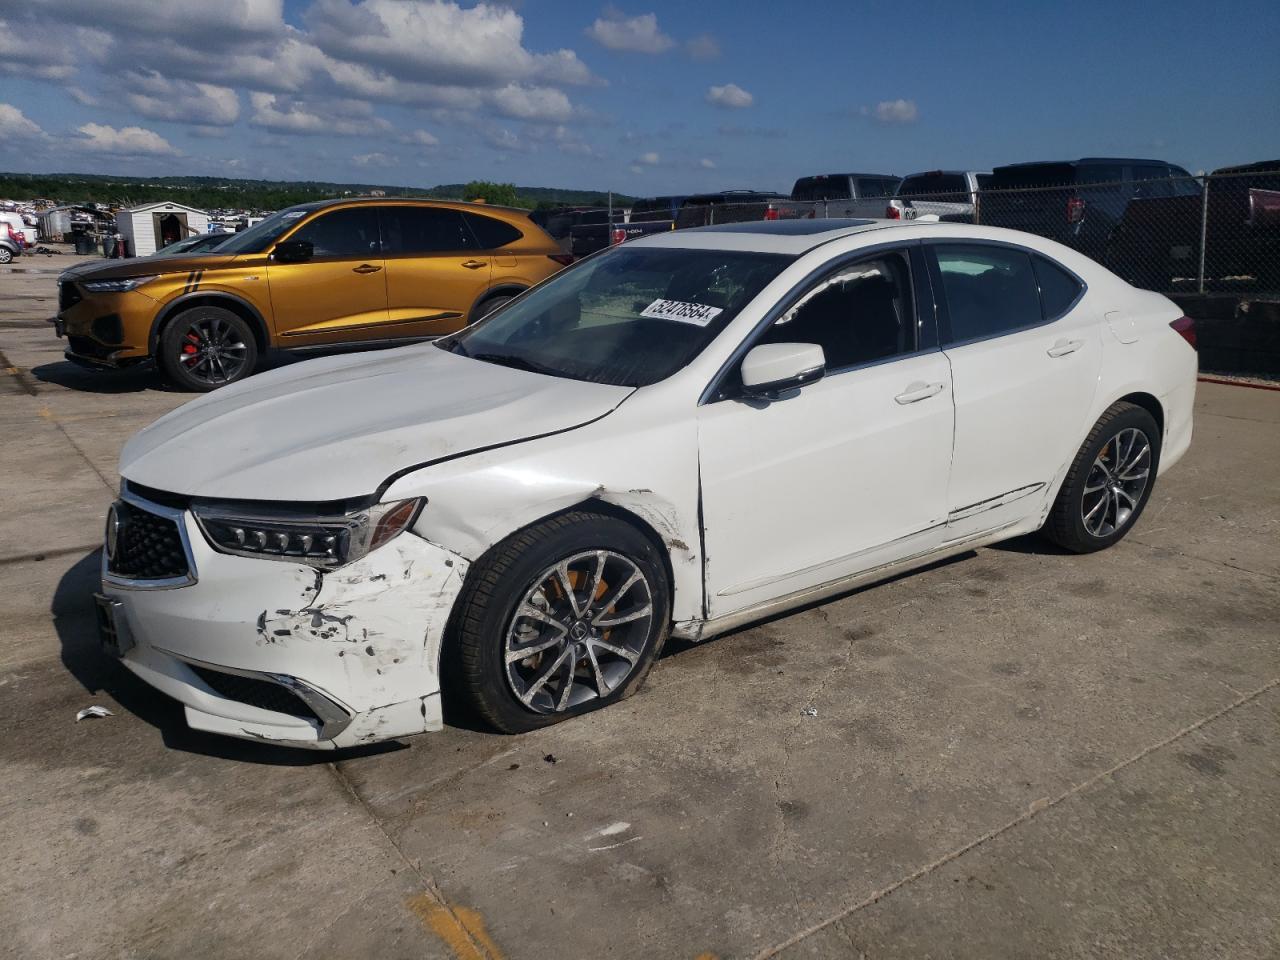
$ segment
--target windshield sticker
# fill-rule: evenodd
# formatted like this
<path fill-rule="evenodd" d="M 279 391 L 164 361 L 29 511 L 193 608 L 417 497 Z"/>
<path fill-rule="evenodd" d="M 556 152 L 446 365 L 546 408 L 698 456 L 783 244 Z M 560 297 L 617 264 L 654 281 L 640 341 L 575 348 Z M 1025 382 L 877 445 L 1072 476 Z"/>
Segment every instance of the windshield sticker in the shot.
<path fill-rule="evenodd" d="M 720 308 L 695 303 L 661 299 L 656 299 L 641 312 L 640 317 L 671 320 L 702 326 L 706 326 L 717 316 L 724 311 Z"/>
<path fill-rule="evenodd" d="M 297 219 L 303 216 L 306 211 L 292 211 L 285 213 L 282 217 L 282 219 L 287 220 Z"/>

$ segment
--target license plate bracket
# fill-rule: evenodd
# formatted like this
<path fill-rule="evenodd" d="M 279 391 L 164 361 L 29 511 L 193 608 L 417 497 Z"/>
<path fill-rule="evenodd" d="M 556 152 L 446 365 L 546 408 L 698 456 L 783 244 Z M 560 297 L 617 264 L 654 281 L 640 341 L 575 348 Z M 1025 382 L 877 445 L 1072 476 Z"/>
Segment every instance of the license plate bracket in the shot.
<path fill-rule="evenodd" d="M 122 602 L 102 594 L 95 594 L 94 597 L 101 648 L 109 655 L 118 658 L 122 657 L 134 646 L 135 642 L 129 629 Z"/>

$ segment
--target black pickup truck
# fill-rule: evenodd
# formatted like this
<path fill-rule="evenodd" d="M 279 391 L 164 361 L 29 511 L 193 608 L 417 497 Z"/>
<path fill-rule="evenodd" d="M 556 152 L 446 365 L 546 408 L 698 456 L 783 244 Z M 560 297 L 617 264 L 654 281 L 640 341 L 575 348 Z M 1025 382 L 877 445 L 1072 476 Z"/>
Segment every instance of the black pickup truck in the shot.
<path fill-rule="evenodd" d="M 570 251 L 576 258 L 582 258 L 611 245 L 654 233 L 673 230 L 676 214 L 685 196 L 667 196 L 634 200 L 630 208 L 614 207 L 611 221 L 608 210 L 593 210 L 591 219 L 585 218 L 569 230 Z"/>

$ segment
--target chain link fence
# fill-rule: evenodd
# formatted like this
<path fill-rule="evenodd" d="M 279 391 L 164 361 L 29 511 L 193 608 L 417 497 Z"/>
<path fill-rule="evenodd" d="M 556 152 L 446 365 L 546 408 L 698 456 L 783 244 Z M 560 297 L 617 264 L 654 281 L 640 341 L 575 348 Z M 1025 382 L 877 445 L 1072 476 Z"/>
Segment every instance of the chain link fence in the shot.
<path fill-rule="evenodd" d="M 841 217 L 915 219 L 928 216 L 951 222 L 967 222 L 1020 230 L 1053 239 L 1092 258 L 1136 286 L 1171 295 L 1234 295 L 1250 299 L 1280 299 L 1280 164 L 1261 165 L 1208 175 L 976 190 L 969 192 L 801 201 L 758 194 L 746 202 L 672 198 L 671 207 L 628 217 L 623 207 L 580 214 L 585 219 L 577 230 L 597 232 L 593 248 L 658 231 L 763 220 L 818 219 Z"/>

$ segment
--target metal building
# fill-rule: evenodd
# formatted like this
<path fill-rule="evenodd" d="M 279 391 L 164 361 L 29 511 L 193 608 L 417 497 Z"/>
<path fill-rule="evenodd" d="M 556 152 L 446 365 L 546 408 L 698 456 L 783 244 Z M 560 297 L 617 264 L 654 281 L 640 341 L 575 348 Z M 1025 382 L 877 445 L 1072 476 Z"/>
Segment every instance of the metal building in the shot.
<path fill-rule="evenodd" d="M 206 212 L 183 204 L 171 202 L 156 202 L 118 211 L 116 215 L 116 229 L 125 240 L 127 256 L 148 256 L 161 247 L 194 234 L 204 234 L 208 228 L 208 217 Z"/>

